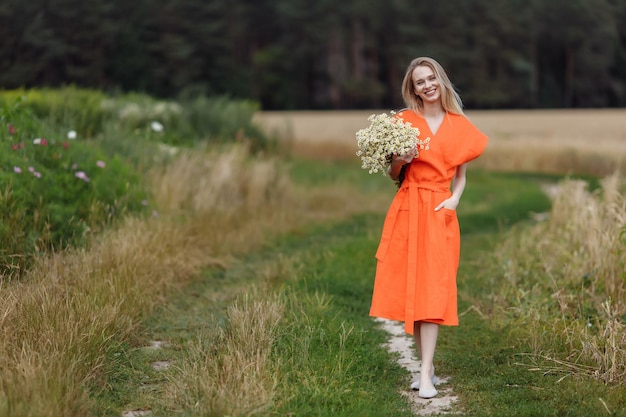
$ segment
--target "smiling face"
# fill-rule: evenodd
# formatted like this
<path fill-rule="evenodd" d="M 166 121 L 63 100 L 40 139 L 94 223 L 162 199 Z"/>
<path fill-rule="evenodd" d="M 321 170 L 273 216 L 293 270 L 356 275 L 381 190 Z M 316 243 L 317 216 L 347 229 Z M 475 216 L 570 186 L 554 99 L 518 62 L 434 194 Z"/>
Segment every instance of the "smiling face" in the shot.
<path fill-rule="evenodd" d="M 408 67 L 403 78 L 401 92 L 406 107 L 419 113 L 423 113 L 426 107 L 439 107 L 448 112 L 461 115 L 463 114 L 463 105 L 461 99 L 455 89 L 442 66 L 434 59 L 427 57 L 419 57 L 412 60 Z"/>
<path fill-rule="evenodd" d="M 435 103 L 441 99 L 441 88 L 437 77 L 432 69 L 429 66 L 421 65 L 415 68 L 412 73 L 413 86 L 415 93 L 425 103 Z"/>

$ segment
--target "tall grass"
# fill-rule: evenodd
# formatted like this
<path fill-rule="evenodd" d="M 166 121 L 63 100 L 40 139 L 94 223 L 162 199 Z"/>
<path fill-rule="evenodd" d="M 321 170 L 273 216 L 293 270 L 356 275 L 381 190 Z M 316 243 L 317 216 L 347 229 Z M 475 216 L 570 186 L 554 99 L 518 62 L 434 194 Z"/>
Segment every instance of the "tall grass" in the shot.
<path fill-rule="evenodd" d="M 551 189 L 554 203 L 547 219 L 511 237 L 497 252 L 498 261 L 503 279 L 493 298 L 501 309 L 501 316 L 513 321 L 519 330 L 528 341 L 532 356 L 539 368 L 571 375 L 586 374 L 610 384 L 623 382 L 626 377 L 626 224 L 626 202 L 624 182 L 616 174 L 601 181 L 601 189 L 591 192 L 584 181 L 568 180 Z"/>
<path fill-rule="evenodd" d="M 276 374 L 276 359 L 273 348 L 278 336 L 279 324 L 283 317 L 283 302 L 276 297 L 255 297 L 246 296 L 229 307 L 226 316 L 227 326 L 219 330 L 216 336 L 206 332 L 200 332 L 196 341 L 184 347 L 187 351 L 184 360 L 175 367 L 164 390 L 164 397 L 154 402 L 165 402 L 166 409 L 198 415 L 243 417 L 263 414 L 273 402 L 278 378 Z"/>
<path fill-rule="evenodd" d="M 483 155 L 473 164 L 483 170 L 506 172 L 525 172 L 572 175 L 591 175 L 599 177 L 610 175 L 617 171 L 626 173 L 626 150 L 623 145 L 623 141 L 608 142 L 595 142 L 591 140 L 582 138 L 557 140 L 547 140 L 543 137 L 527 137 L 514 140 L 498 139 L 491 141 Z"/>
<path fill-rule="evenodd" d="M 119 344 L 130 339 L 140 320 L 160 303 L 176 287 L 185 283 L 203 267 L 215 262 L 219 254 L 236 253 L 259 243 L 263 237 L 280 229 L 283 222 L 279 215 L 289 206 L 282 201 L 289 196 L 278 184 L 282 179 L 268 161 L 250 159 L 245 152 L 235 148 L 198 157 L 184 156 L 172 163 L 162 176 L 154 174 L 156 178 L 176 184 L 179 190 L 164 197 L 163 191 L 155 190 L 156 200 L 169 202 L 152 218 L 127 218 L 120 227 L 103 233 L 87 248 L 70 250 L 43 258 L 29 271 L 24 281 L 5 284 L 0 302 L 0 369 L 0 415 L 23 416 L 85 416 L 93 406 L 92 397 L 86 387 L 96 390 L 104 381 L 102 371 L 105 358 L 119 348 Z M 229 167 L 234 157 L 239 166 L 227 172 L 227 181 L 232 187 L 210 186 L 212 177 L 205 177 L 206 185 L 214 192 L 201 194 L 191 177 L 205 175 L 210 167 Z M 239 184 L 250 182 L 250 173 L 255 173 L 253 191 L 234 192 Z M 264 210 L 253 210 L 255 204 L 262 204 Z M 223 184 L 224 176 L 216 177 L 217 184 Z"/>
<path fill-rule="evenodd" d="M 250 211 L 263 210 L 288 196 L 290 191 L 290 182 L 285 171 L 280 170 L 276 160 L 266 159 L 251 160 L 247 146 L 236 146 L 224 148 L 214 148 L 206 152 L 198 152 L 182 151 L 174 162 L 155 168 L 151 176 L 151 186 L 156 204 L 168 211 L 191 211 L 196 213 L 213 212 L 238 214 L 242 211 Z"/>

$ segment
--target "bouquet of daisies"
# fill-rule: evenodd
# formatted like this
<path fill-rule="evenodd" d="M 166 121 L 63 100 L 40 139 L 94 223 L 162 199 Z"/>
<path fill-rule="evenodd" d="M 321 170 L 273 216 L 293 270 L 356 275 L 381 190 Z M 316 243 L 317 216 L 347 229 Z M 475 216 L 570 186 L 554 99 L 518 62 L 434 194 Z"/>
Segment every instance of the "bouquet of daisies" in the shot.
<path fill-rule="evenodd" d="M 387 176 L 387 170 L 392 160 L 392 154 L 403 155 L 420 145 L 422 149 L 429 139 L 425 141 L 419 141 L 418 137 L 420 133 L 419 129 L 412 127 L 409 122 L 404 122 L 402 119 L 392 116 L 396 113 L 392 111 L 390 116 L 385 113 L 369 116 L 368 119 L 371 123 L 369 127 L 358 130 L 356 134 L 358 150 L 355 155 L 360 156 L 362 163 L 362 168 L 369 170 L 370 174 L 380 172 Z"/>

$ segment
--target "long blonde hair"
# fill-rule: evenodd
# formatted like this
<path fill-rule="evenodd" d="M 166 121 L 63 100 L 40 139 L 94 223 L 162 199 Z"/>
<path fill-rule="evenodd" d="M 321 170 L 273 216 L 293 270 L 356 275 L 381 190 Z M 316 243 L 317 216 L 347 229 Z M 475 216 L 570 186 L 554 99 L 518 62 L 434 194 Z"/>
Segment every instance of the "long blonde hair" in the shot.
<path fill-rule="evenodd" d="M 455 90 L 450 80 L 442 66 L 434 59 L 427 57 L 420 57 L 412 60 L 406 71 L 402 84 L 402 96 L 407 107 L 412 110 L 422 113 L 424 108 L 423 100 L 415 93 L 415 88 L 413 84 L 412 74 L 415 68 L 419 66 L 426 66 L 431 68 L 437 79 L 441 89 L 441 100 L 443 109 L 448 112 L 463 115 L 463 106 L 462 101 L 459 95 Z"/>

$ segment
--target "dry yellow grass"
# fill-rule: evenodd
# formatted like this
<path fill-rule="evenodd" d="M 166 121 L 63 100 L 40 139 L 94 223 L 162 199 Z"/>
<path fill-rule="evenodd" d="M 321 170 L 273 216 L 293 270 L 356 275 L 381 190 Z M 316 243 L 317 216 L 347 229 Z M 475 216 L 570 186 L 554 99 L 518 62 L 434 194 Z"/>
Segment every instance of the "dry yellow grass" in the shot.
<path fill-rule="evenodd" d="M 467 111 L 468 117 L 491 138 L 485 153 L 472 165 L 492 170 L 607 175 L 617 170 L 626 171 L 626 109 L 540 110 Z M 355 131 L 368 125 L 367 116 L 385 110 L 367 110 L 363 111 L 340 111 L 262 112 L 257 115 L 255 121 L 268 130 L 277 134 L 291 144 L 295 154 L 328 159 L 356 159 Z"/>
<path fill-rule="evenodd" d="M 625 184 L 617 175 L 602 179 L 602 189 L 594 192 L 588 191 L 586 182 L 571 180 L 562 182 L 553 192 L 553 205 L 548 218 L 504 241 L 496 252 L 497 258 L 491 266 L 501 269 L 495 275 L 501 277 L 496 284 L 493 304 L 499 307 L 502 315 L 513 319 L 518 325 L 512 327 L 526 333 L 537 358 L 550 361 L 551 365 L 546 368 L 545 363 L 539 368 L 566 373 L 584 373 L 610 384 L 622 382 L 626 376 L 626 326 L 623 320 L 626 315 L 626 284 L 624 272 L 626 261 L 626 199 L 624 194 Z"/>
<path fill-rule="evenodd" d="M 160 205 L 158 216 L 144 219 L 128 218 L 121 227 L 98 236 L 87 249 L 77 249 L 43 258 L 20 280 L 4 285 L 0 309 L 0 415 L 23 416 L 88 416 L 93 402 L 86 387 L 100 379 L 102 366 L 107 356 L 122 341 L 130 339 L 141 318 L 162 302 L 173 287 L 183 284 L 209 264 L 224 261 L 221 257 L 261 244 L 267 236 L 288 226 L 280 215 L 288 210 L 288 192 L 280 185 L 285 176 L 279 174 L 271 161 L 253 159 L 240 147 L 205 154 L 180 156 L 162 171 L 153 173 L 156 199 Z"/>
<path fill-rule="evenodd" d="M 177 366 L 169 377 L 164 389 L 164 395 L 169 408 L 191 415 L 226 415 L 234 417 L 244 417 L 262 415 L 274 399 L 277 382 L 272 348 L 277 338 L 277 327 L 283 316 L 283 304 L 278 298 L 264 295 L 255 298 L 247 296 L 230 306 L 227 311 L 228 327 L 220 330 L 217 336 L 200 332 L 197 341 L 185 347 L 188 352 L 183 362 Z"/>

